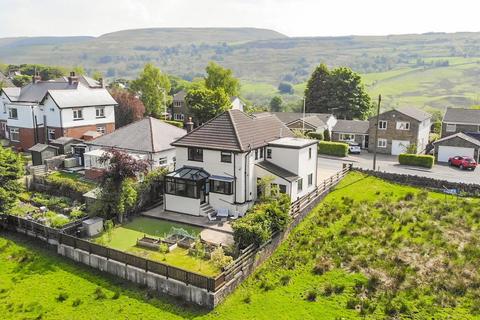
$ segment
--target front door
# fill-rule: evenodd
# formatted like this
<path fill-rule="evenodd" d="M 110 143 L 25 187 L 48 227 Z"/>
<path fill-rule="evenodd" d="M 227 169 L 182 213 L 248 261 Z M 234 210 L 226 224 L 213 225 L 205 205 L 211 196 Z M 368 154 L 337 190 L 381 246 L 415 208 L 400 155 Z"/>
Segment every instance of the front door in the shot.
<path fill-rule="evenodd" d="M 368 149 L 369 143 L 369 137 L 370 136 L 366 135 L 364 137 L 364 148 L 367 149 Z"/>

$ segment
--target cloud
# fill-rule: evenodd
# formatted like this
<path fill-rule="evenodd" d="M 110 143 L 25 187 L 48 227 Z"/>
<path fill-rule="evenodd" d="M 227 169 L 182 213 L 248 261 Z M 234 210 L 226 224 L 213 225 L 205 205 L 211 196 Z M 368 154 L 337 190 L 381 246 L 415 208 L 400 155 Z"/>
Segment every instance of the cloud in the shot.
<path fill-rule="evenodd" d="M 0 0 L 0 37 L 17 36 L 61 35 L 97 35 L 124 29 L 155 27 L 260 27 L 273 29 L 291 36 L 327 36 L 332 35 L 414 33 L 434 31 L 478 31 L 476 14 L 480 5 L 473 1 L 457 0 L 454 5 L 445 5 L 438 1 L 428 0 L 381 1 L 377 0 L 337 0 L 333 1 L 319 0 L 83 0 L 79 1 L 41 0 Z"/>

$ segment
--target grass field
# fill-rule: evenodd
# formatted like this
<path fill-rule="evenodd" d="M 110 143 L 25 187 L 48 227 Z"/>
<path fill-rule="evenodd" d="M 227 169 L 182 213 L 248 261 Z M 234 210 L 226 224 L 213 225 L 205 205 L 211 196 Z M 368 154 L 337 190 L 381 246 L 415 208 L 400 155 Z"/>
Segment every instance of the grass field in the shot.
<path fill-rule="evenodd" d="M 177 248 L 166 254 L 157 251 L 136 246 L 136 241 L 146 235 L 161 238 L 167 236 L 173 227 L 183 229 L 193 236 L 198 236 L 202 229 L 198 227 L 145 217 L 137 217 L 132 221 L 114 228 L 109 238 L 108 234 L 105 233 L 94 241 L 101 243 L 109 247 L 153 260 L 169 264 L 173 266 L 181 268 L 209 276 L 212 276 L 219 273 L 219 270 L 212 265 L 208 260 L 198 259 L 188 254 L 188 249 Z"/>
<path fill-rule="evenodd" d="M 0 313 L 7 319 L 34 318 L 41 314 L 43 319 L 101 319 L 108 318 L 131 319 L 135 318 L 148 319 L 355 319 L 480 319 L 480 278 L 478 268 L 480 232 L 479 199 L 460 199 L 435 193 L 426 193 L 416 188 L 397 185 L 352 172 L 337 187 L 294 231 L 268 261 L 221 305 L 213 311 L 209 312 L 180 307 L 168 300 L 151 298 L 142 291 L 116 282 L 112 277 L 98 274 L 10 236 L 0 237 L 0 260 L 7 262 L 0 264 Z M 106 294 L 106 298 L 98 298 L 98 287 Z M 76 306 L 78 299 L 82 302 Z"/>

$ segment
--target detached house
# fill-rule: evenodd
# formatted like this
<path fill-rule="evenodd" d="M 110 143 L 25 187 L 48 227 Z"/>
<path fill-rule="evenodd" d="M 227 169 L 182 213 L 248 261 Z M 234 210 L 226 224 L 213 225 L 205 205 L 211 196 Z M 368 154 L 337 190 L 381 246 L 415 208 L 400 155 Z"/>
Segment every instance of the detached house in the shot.
<path fill-rule="evenodd" d="M 447 108 L 447 109 L 442 121 L 442 129 L 441 136 L 442 138 L 451 135 L 462 132 L 466 133 L 467 132 L 475 133 L 480 132 L 480 110 L 471 109 L 453 108 Z"/>
<path fill-rule="evenodd" d="M 42 81 L 38 76 L 34 76 L 31 83 L 21 88 L 3 88 L 0 92 L 0 137 L 9 139 L 11 145 L 26 150 L 38 143 L 46 143 L 61 137 L 83 138 L 96 133 L 103 134 L 114 131 L 115 127 L 114 107 L 117 103 L 103 86 L 103 84 L 85 76 L 78 77 L 72 72 L 70 76 L 50 81 Z"/>
<path fill-rule="evenodd" d="M 264 177 L 272 177 L 272 184 L 295 200 L 313 191 L 317 183 L 317 153 L 316 140 L 294 138 L 293 134 L 279 119 L 272 115 L 254 118 L 238 110 L 230 110 L 213 119 L 172 143 L 176 150 L 176 170 L 166 176 L 165 197 L 164 205 L 166 210 L 198 216 L 205 216 L 213 210 L 227 210 L 231 213 L 244 214 L 261 194 L 258 181 Z"/>
<path fill-rule="evenodd" d="M 410 107 L 404 107 L 384 112 L 379 115 L 378 129 L 377 152 L 386 154 L 397 155 L 405 152 L 410 145 L 416 145 L 416 153 L 420 153 L 424 152 L 429 140 L 431 114 L 418 109 Z M 369 138 L 370 142 L 368 147 L 369 152 L 373 152 L 375 147 L 375 131 L 376 117 L 369 118 Z"/>

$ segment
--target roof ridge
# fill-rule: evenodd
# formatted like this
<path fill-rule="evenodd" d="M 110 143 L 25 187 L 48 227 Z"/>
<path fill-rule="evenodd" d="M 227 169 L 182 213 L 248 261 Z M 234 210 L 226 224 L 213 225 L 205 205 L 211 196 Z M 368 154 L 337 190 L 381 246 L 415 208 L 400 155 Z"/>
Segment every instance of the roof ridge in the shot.
<path fill-rule="evenodd" d="M 232 109 L 231 109 L 227 111 L 234 131 L 236 140 L 240 150 L 244 151 L 243 144 L 238 133 L 238 131 L 236 127 L 236 122 L 235 122 L 233 117 L 231 113 Z"/>

